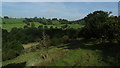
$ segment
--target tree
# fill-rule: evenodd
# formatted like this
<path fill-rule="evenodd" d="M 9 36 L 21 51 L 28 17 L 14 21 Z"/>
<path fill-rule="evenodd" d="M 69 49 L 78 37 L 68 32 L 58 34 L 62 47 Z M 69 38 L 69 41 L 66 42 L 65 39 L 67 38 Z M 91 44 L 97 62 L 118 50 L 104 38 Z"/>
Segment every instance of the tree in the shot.
<path fill-rule="evenodd" d="M 33 23 L 31 23 L 31 27 L 35 27 L 35 24 Z"/>
<path fill-rule="evenodd" d="M 48 26 L 44 26 L 44 29 L 48 29 Z"/>
<path fill-rule="evenodd" d="M 4 16 L 5 19 L 9 19 L 9 17 L 8 16 Z"/>
<path fill-rule="evenodd" d="M 82 31 L 84 31 L 81 33 L 87 34 L 83 36 L 89 36 L 89 38 L 93 38 L 91 37 L 96 38 L 101 38 L 101 37 L 103 33 L 102 31 L 103 31 L 102 27 L 104 24 L 108 19 L 111 12 L 99 11 L 95 11 L 95 12 L 88 14 L 84 19 L 86 24 Z"/>
<path fill-rule="evenodd" d="M 28 20 L 23 20 L 23 22 L 29 26 L 30 24 Z"/>
<path fill-rule="evenodd" d="M 3 48 L 2 52 L 3 50 L 2 56 L 3 54 L 3 61 L 15 58 L 15 57 L 20 55 L 20 52 L 24 49 L 22 45 L 19 41 L 14 40 L 12 41 L 3 43 L 3 45 L 2 50 Z"/>
<path fill-rule="evenodd" d="M 3 24 L 6 24 L 4 21 Z"/>
<path fill-rule="evenodd" d="M 66 25 L 61 26 L 62 29 L 67 29 L 69 27 L 66 23 Z"/>
<path fill-rule="evenodd" d="M 50 26 L 50 29 L 53 29 L 53 26 Z"/>
<path fill-rule="evenodd" d="M 52 20 L 57 20 L 57 18 L 53 18 Z"/>
<path fill-rule="evenodd" d="M 104 36 L 107 40 L 111 42 L 111 43 L 115 41 L 118 42 L 119 42 L 120 39 L 117 38 L 120 38 L 120 23 L 118 17 L 114 16 L 113 16 L 109 17 L 109 18 L 106 22 L 103 27 L 104 29 Z"/>
<path fill-rule="evenodd" d="M 43 25 L 39 25 L 38 28 L 39 29 L 43 29 Z"/>
<path fill-rule="evenodd" d="M 44 59 L 48 58 L 48 48 L 51 44 L 51 42 L 48 35 L 47 36 L 43 30 L 42 35 L 42 37 L 39 41 L 38 49 L 39 48 L 43 48 L 43 46 L 46 50 L 46 53 L 45 54 L 41 54 L 41 57 Z"/>
<path fill-rule="evenodd" d="M 27 26 L 29 25 L 26 25 L 25 24 L 24 29 L 29 27 Z"/>
<path fill-rule="evenodd" d="M 96 12 L 91 13 L 84 18 L 84 19 L 86 23 L 85 27 L 81 30 L 82 36 L 86 38 L 95 38 L 101 40 L 98 42 L 102 43 L 100 42 L 105 43 L 105 42 L 114 43 L 115 41 L 118 42 L 119 42 L 118 38 L 120 38 L 120 26 L 119 17 L 115 16 L 110 16 L 110 14 L 111 12 L 98 11 L 94 11 Z"/>

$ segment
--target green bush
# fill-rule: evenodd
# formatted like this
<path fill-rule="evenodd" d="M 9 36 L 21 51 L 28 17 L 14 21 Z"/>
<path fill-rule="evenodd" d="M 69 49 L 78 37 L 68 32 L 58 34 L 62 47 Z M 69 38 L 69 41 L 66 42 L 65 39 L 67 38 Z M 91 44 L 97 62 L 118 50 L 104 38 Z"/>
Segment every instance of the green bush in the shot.
<path fill-rule="evenodd" d="M 62 43 L 65 43 L 69 41 L 69 36 L 65 35 L 60 39 Z"/>
<path fill-rule="evenodd" d="M 20 42 L 18 41 L 13 40 L 13 41 L 8 42 L 4 43 L 3 44 L 2 50 L 3 48 L 2 52 L 3 51 L 2 55 L 3 57 L 3 61 L 15 58 L 16 56 L 20 55 L 20 52 L 24 49 Z"/>

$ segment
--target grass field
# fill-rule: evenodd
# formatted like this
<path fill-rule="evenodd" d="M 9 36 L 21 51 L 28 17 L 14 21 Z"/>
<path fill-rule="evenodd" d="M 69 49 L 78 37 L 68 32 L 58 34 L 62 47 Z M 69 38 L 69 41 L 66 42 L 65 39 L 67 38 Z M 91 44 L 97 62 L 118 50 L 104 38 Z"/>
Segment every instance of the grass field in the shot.
<path fill-rule="evenodd" d="M 17 23 L 15 24 L 23 23 L 24 18 L 20 18 L 14 19 L 16 18 L 12 18 L 8 19 L 2 19 L 2 22 L 8 24 L 14 24 Z"/>
<path fill-rule="evenodd" d="M 81 39 L 77 39 L 79 40 L 77 42 L 73 41 L 69 44 L 62 44 L 55 46 L 53 46 L 49 47 L 48 54 L 48 58 L 44 59 L 40 57 L 42 55 L 40 54 L 45 54 L 47 53 L 46 50 L 47 49 L 37 50 L 33 52 L 26 53 L 13 59 L 9 60 L 3 62 L 3 66 L 10 64 L 15 64 L 22 63 L 26 62 L 25 66 L 110 66 L 110 63 L 103 61 L 103 58 L 106 59 L 108 58 L 103 57 L 103 53 L 105 53 L 101 50 L 96 48 L 97 49 L 93 49 L 94 47 L 95 45 L 96 47 L 96 43 L 91 40 L 86 41 L 86 42 Z"/>
<path fill-rule="evenodd" d="M 21 24 L 4 24 L 3 23 L 2 28 L 5 29 L 9 31 L 13 28 L 15 27 L 19 28 L 23 28 L 25 24 L 23 23 Z"/>
<path fill-rule="evenodd" d="M 2 19 L 2 22 L 5 22 L 5 24 L 2 24 L 2 28 L 7 30 L 10 31 L 11 31 L 11 29 L 15 27 L 20 28 L 22 28 L 27 24 L 23 23 L 24 18 L 20 18 L 22 19 Z M 49 29 L 51 26 L 53 26 L 53 28 L 57 27 L 58 28 L 62 28 L 60 27 L 66 24 L 59 24 L 59 22 L 57 21 L 52 21 L 55 25 L 45 25 L 41 24 L 38 22 L 31 22 L 29 23 L 34 23 L 36 28 L 40 25 L 47 26 L 48 26 Z M 70 27 L 75 29 L 79 28 L 84 27 L 84 25 L 72 24 L 68 24 Z"/>
<path fill-rule="evenodd" d="M 23 28 L 26 24 L 22 23 L 23 24 L 19 23 L 21 24 L 2 24 L 2 28 L 7 30 L 10 31 L 11 31 L 11 29 L 15 27 L 19 28 Z M 35 25 L 36 29 L 39 25 L 48 26 L 49 29 L 51 26 L 53 26 L 53 28 L 57 27 L 58 28 L 62 28 L 60 27 L 64 25 L 45 25 L 39 23 L 35 23 Z M 78 28 L 84 27 L 84 25 L 73 24 L 69 24 L 70 27 L 73 28 L 77 29 Z"/>

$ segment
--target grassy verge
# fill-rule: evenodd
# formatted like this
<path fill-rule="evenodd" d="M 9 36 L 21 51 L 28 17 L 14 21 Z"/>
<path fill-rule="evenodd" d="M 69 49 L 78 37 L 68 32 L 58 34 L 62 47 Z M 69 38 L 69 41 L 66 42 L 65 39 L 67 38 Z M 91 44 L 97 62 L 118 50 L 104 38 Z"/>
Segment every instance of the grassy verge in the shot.
<path fill-rule="evenodd" d="M 13 59 L 9 60 L 3 62 L 3 66 L 5 66 L 9 64 L 17 63 L 21 63 L 26 62 L 26 65 L 24 66 L 109 66 L 109 64 L 103 61 L 102 58 L 103 58 L 102 55 L 102 50 L 94 50 L 81 48 L 71 49 L 68 48 L 67 44 L 60 44 L 62 45 L 54 46 L 49 47 L 48 53 L 48 57 L 45 59 L 44 60 L 41 56 L 41 54 L 47 54 L 47 50 L 45 49 L 39 50 L 32 52 L 26 53 Z M 87 45 L 89 44 L 93 44 L 89 42 L 89 43 L 84 44 L 87 46 L 94 46 L 92 45 Z M 63 46 L 65 47 L 62 47 Z"/>

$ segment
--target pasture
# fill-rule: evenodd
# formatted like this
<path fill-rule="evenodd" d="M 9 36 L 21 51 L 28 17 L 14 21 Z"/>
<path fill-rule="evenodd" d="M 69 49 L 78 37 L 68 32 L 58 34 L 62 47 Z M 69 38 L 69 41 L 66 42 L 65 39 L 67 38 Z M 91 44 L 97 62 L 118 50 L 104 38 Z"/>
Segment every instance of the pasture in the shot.
<path fill-rule="evenodd" d="M 15 27 L 20 28 L 22 28 L 27 24 L 23 23 L 24 18 L 20 19 L 19 18 L 17 19 L 2 19 L 2 21 L 4 24 L 2 24 L 2 28 L 7 30 L 10 31 L 11 31 L 11 29 Z M 38 28 L 38 26 L 42 25 L 43 27 L 46 26 L 49 28 L 52 26 L 53 26 L 53 28 L 57 27 L 58 28 L 62 28 L 60 27 L 66 24 L 59 24 L 59 22 L 57 21 L 51 21 L 55 24 L 54 25 L 44 25 L 38 22 L 31 22 L 29 23 L 34 23 L 36 28 Z M 75 29 L 84 27 L 84 25 L 74 24 L 69 24 L 67 25 L 71 27 L 69 28 L 74 28 Z M 5 22 L 6 23 L 4 23 L 4 22 Z"/>
<path fill-rule="evenodd" d="M 8 64 L 13 64 L 15 65 L 19 63 L 23 63 L 26 62 L 25 66 L 108 66 L 111 64 L 104 61 L 103 62 L 103 58 L 105 59 L 105 57 L 103 57 L 103 52 L 102 50 L 96 49 L 94 51 L 93 47 L 91 46 L 97 46 L 96 45 L 96 43 L 91 40 L 85 42 L 84 43 L 82 39 L 78 39 L 78 42 L 76 42 L 72 41 L 71 44 L 61 44 L 56 46 L 52 46 L 48 48 L 48 53 L 49 57 L 44 60 L 44 59 L 40 57 L 42 53 L 43 54 L 47 53 L 46 51 L 47 51 L 46 49 L 37 50 L 32 52 L 26 53 L 13 59 L 5 61 L 4 63 L 3 61 L 3 66 L 10 65 Z M 31 47 L 35 47 L 35 44 L 37 43 L 30 43 L 25 45 L 31 45 Z M 80 44 L 75 44 L 79 42 L 80 42 L 82 43 Z M 73 46 L 73 44 L 75 45 L 77 46 Z M 106 56 L 106 60 L 108 59 Z M 91 47 L 92 47 L 91 49 L 90 47 Z"/>

